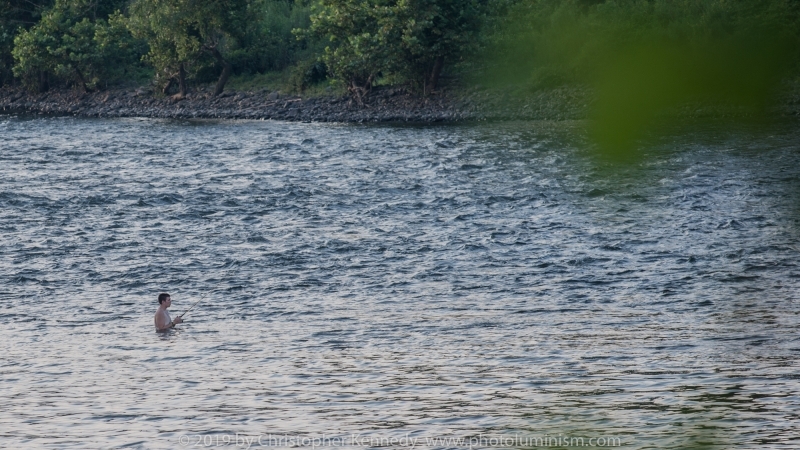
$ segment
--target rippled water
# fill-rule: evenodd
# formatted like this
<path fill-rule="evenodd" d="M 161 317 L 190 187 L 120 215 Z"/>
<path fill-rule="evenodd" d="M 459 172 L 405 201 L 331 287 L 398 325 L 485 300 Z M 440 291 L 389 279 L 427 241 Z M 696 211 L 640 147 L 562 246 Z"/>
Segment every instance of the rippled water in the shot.
<path fill-rule="evenodd" d="M 189 122 L 0 117 L 0 350 L 0 447 L 189 448 L 235 445 L 232 435 L 430 437 L 518 436 L 617 437 L 625 448 L 684 448 L 709 442 L 713 448 L 799 447 L 800 268 L 800 133 L 793 124 L 760 134 L 708 128 L 660 139 L 640 163 L 613 167 L 584 152 L 581 123 L 525 123 L 477 126 L 383 127 L 260 122 Z M 177 331 L 159 335 L 152 330 L 158 292 L 172 293 L 174 316 L 208 293 Z"/>

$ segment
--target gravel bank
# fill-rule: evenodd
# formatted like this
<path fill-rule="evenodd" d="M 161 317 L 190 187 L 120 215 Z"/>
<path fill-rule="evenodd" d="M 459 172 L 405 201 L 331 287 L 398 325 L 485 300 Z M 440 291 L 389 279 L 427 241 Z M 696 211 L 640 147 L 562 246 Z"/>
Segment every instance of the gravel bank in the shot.
<path fill-rule="evenodd" d="M 520 98 L 511 94 L 503 96 L 480 90 L 466 92 L 444 91 L 424 98 L 400 88 L 375 88 L 363 106 L 348 97 L 316 97 L 306 98 L 262 90 L 241 92 L 227 91 L 216 97 L 212 96 L 209 88 L 194 89 L 184 98 L 158 96 L 147 88 L 107 90 L 89 93 L 81 93 L 69 90 L 52 91 L 40 94 L 30 94 L 18 87 L 2 87 L 0 91 L 0 112 L 82 116 L 87 117 L 121 117 L 255 119 L 315 122 L 409 122 L 424 123 L 516 119 L 547 120 L 579 119 L 586 116 L 586 90 L 574 88 L 561 88 Z"/>
<path fill-rule="evenodd" d="M 363 105 L 346 96 L 299 97 L 264 90 L 254 91 L 227 91 L 216 97 L 212 96 L 209 88 L 195 88 L 184 98 L 156 95 L 148 88 L 114 89 L 82 94 L 72 90 L 59 90 L 38 94 L 30 94 L 18 87 L 0 87 L 0 113 L 67 115 L 90 117 L 115 117 L 253 119 L 313 122 L 395 122 L 428 123 L 497 120 L 565 120 L 586 119 L 592 99 L 591 91 L 586 87 L 571 86 L 530 93 L 510 92 L 502 95 L 496 91 L 473 89 L 467 91 L 445 90 L 427 97 L 421 97 L 402 88 L 387 87 L 374 89 Z M 737 107 L 686 105 L 670 113 L 689 118 L 745 116 L 749 113 Z M 800 83 L 787 87 L 772 112 L 780 116 L 800 116 Z"/>

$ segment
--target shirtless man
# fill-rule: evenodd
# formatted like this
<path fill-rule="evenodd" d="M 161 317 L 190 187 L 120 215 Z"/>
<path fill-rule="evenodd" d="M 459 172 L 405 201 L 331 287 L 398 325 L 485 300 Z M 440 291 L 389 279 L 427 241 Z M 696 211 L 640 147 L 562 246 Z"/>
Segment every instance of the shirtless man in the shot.
<path fill-rule="evenodd" d="M 155 322 L 156 332 L 162 332 L 174 327 L 174 326 L 183 322 L 180 316 L 173 320 L 172 321 L 166 309 L 171 306 L 171 300 L 170 295 L 166 293 L 163 293 L 158 296 L 159 306 L 154 318 Z"/>

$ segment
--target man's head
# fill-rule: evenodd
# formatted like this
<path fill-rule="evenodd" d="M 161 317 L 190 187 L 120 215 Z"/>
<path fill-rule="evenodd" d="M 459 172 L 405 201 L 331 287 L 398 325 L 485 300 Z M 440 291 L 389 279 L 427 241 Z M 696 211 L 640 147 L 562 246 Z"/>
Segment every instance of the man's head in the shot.
<path fill-rule="evenodd" d="M 158 301 L 160 305 L 165 305 L 163 306 L 169 307 L 171 303 L 171 298 L 169 294 L 165 293 L 161 293 L 158 297 Z"/>

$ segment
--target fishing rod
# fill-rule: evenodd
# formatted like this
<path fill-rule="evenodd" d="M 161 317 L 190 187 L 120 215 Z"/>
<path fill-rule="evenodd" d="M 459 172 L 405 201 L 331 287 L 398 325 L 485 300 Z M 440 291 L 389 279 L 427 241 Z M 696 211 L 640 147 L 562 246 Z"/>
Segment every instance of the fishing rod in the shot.
<path fill-rule="evenodd" d="M 204 294 L 203 294 L 200 299 L 196 302 L 187 310 L 183 313 L 178 316 L 178 317 L 182 319 L 182 317 L 190 311 L 205 298 L 208 294 L 208 292 Z"/>
<path fill-rule="evenodd" d="M 188 309 L 177 317 L 181 318 L 194 308 L 197 305 L 210 293 L 215 291 L 218 289 L 213 289 L 212 291 L 208 291 L 203 294 L 197 302 L 196 302 Z M 231 268 L 226 274 L 235 269 L 236 268 Z"/>

